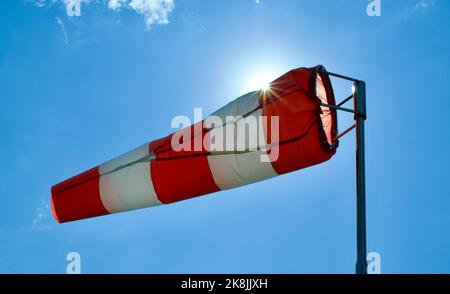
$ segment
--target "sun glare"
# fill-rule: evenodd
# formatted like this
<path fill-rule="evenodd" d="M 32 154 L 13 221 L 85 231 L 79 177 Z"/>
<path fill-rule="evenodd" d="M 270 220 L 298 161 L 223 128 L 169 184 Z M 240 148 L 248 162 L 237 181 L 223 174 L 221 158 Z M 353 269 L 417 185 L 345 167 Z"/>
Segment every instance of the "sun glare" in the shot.
<path fill-rule="evenodd" d="M 270 82 L 277 78 L 278 75 L 273 71 L 267 70 L 262 70 L 253 73 L 250 75 L 248 80 L 247 87 L 250 90 L 261 90 L 266 91 L 270 89 Z"/>

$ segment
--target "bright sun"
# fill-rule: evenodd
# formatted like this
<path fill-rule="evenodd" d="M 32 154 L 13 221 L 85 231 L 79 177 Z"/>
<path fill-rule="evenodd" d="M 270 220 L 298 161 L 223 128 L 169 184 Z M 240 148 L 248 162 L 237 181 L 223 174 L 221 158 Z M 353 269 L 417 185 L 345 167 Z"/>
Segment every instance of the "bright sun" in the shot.
<path fill-rule="evenodd" d="M 262 70 L 254 72 L 250 75 L 247 84 L 247 88 L 250 90 L 261 90 L 266 91 L 270 89 L 270 82 L 271 82 L 278 77 L 276 76 L 278 76 L 276 72 L 271 70 Z"/>

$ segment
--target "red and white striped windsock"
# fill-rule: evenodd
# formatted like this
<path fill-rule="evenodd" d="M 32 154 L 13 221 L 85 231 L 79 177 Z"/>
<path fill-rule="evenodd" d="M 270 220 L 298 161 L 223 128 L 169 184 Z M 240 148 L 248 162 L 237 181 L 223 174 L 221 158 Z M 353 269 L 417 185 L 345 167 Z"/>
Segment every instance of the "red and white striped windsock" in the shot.
<path fill-rule="evenodd" d="M 251 183 L 321 163 L 331 158 L 335 153 L 338 143 L 336 139 L 337 129 L 336 111 L 322 106 L 321 102 L 335 106 L 334 94 L 329 76 L 321 71 L 321 66 L 310 68 L 299 68 L 288 72 L 271 83 L 269 90 L 252 92 L 242 96 L 220 109 L 204 120 L 189 127 L 163 138 L 143 145 L 127 153 L 53 186 L 51 190 L 51 204 L 53 215 L 58 222 L 66 222 L 179 201 Z M 251 118 L 258 122 L 257 146 L 252 145 L 249 124 Z"/>

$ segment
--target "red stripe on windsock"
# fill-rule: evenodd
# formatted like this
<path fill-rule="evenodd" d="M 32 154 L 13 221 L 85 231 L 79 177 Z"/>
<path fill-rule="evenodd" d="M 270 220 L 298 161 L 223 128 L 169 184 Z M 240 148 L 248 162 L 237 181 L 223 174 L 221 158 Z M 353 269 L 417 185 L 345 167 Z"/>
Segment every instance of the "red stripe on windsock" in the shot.
<path fill-rule="evenodd" d="M 327 146 L 325 134 L 321 134 L 322 128 L 320 101 L 315 95 L 315 71 L 310 69 L 300 68 L 289 72 L 274 81 L 271 85 L 271 90 L 266 93 L 263 93 L 260 99 L 263 106 L 263 115 L 268 117 L 268 121 L 266 126 L 267 134 L 267 139 L 273 150 L 269 154 L 274 154 L 273 151 L 278 148 L 278 159 L 272 161 L 272 165 L 278 174 L 282 174 L 305 168 L 325 161 L 331 158 L 336 151 Z M 271 141 L 272 137 L 272 132 L 270 120 L 273 116 L 279 116 L 279 136 L 278 145 Z"/>
<path fill-rule="evenodd" d="M 203 121 L 189 127 L 191 136 L 186 136 L 191 151 L 182 150 L 178 151 L 173 150 L 171 142 L 173 134 L 159 140 L 153 141 L 150 145 L 150 153 L 154 154 L 156 158 L 151 163 L 151 171 L 154 188 L 157 196 L 161 202 L 166 204 L 191 198 L 202 195 L 220 191 L 216 185 L 209 167 L 207 156 L 208 152 L 203 143 L 203 140 L 207 131 L 202 127 Z M 195 151 L 195 139 L 201 145 L 201 150 Z"/>
<path fill-rule="evenodd" d="M 99 168 L 96 167 L 89 170 L 52 187 L 51 191 L 52 197 L 51 195 L 52 210 L 57 221 L 61 223 L 69 221 L 110 214 L 104 207 L 101 201 L 99 191 Z"/>

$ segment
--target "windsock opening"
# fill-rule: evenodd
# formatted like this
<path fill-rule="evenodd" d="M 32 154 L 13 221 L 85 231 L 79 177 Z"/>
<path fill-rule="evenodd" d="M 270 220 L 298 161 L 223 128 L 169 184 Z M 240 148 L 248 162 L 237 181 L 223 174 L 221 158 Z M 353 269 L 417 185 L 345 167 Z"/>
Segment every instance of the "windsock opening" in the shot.
<path fill-rule="evenodd" d="M 325 106 L 321 106 L 321 112 L 320 116 L 322 123 L 322 127 L 326 138 L 326 142 L 330 148 L 335 149 L 338 144 L 338 140 L 336 139 L 337 133 L 337 115 L 336 110 Z M 328 74 L 325 74 L 322 70 L 326 69 L 322 66 L 317 66 L 316 83 L 316 97 L 323 103 L 330 105 L 336 105 L 335 100 L 333 88 Z"/>

